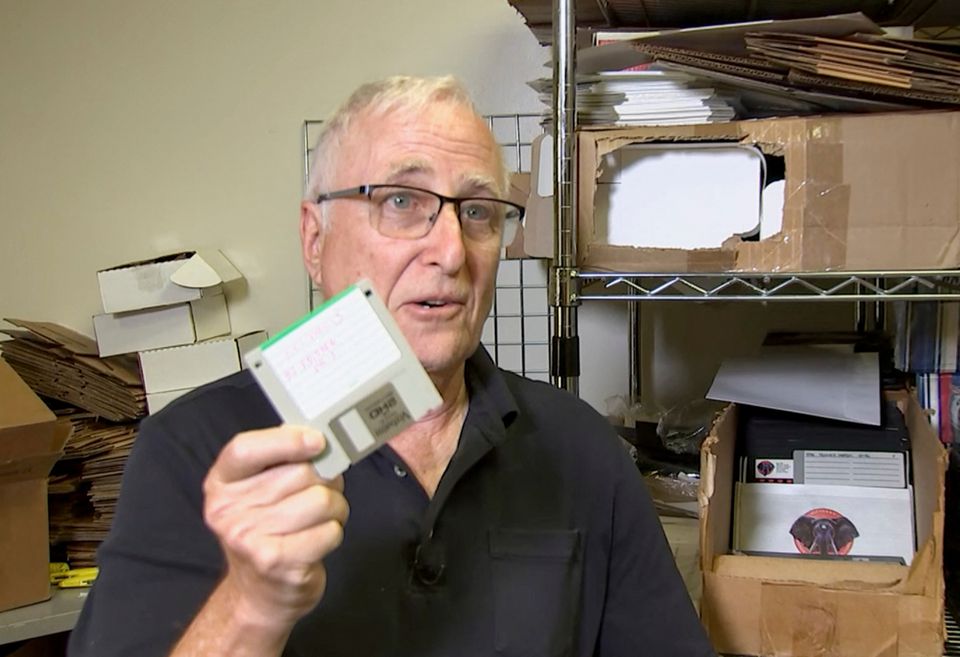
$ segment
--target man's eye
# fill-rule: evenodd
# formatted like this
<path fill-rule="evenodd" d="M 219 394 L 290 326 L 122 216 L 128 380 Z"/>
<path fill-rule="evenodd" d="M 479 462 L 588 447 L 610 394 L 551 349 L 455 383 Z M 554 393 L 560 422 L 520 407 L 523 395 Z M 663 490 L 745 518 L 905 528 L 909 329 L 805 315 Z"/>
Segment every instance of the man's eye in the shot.
<path fill-rule="evenodd" d="M 462 219 L 472 221 L 489 221 L 492 216 L 492 211 L 486 204 L 472 203 L 462 205 L 461 210 Z"/>
<path fill-rule="evenodd" d="M 391 209 L 405 210 L 410 208 L 413 204 L 411 195 L 404 193 L 392 193 L 388 199 L 388 204 Z"/>

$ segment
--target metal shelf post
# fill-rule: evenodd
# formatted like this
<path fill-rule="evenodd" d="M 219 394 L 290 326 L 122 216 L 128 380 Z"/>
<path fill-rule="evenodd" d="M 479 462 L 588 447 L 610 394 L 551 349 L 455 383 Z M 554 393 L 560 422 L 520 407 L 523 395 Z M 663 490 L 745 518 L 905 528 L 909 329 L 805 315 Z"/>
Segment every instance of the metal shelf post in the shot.
<path fill-rule="evenodd" d="M 555 222 L 554 261 L 550 278 L 550 299 L 553 311 L 550 363 L 552 384 L 578 394 L 580 366 L 577 307 L 576 237 L 577 231 L 576 213 L 577 199 L 575 127 L 576 115 L 575 50 L 575 11 L 574 0 L 554 0 L 554 16 L 553 65 L 554 87 L 552 117 L 554 152 L 554 212 Z"/>

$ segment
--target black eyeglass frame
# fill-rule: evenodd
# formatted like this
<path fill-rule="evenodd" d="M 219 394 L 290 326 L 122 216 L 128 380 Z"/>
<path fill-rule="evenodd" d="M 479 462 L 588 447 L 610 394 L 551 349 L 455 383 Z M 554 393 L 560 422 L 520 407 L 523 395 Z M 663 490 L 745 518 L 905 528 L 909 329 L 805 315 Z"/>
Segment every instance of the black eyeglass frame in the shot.
<path fill-rule="evenodd" d="M 439 208 L 430 221 L 430 228 L 420 237 L 424 237 L 429 233 L 437 218 L 442 211 L 444 206 L 449 203 L 453 205 L 458 220 L 462 223 L 461 214 L 461 203 L 472 201 L 497 202 L 511 207 L 518 211 L 519 215 L 514 219 L 508 219 L 516 222 L 517 227 L 522 226 L 526 211 L 524 206 L 503 199 L 484 197 L 449 197 L 431 190 L 407 185 L 383 183 L 379 184 L 366 184 L 355 187 L 319 194 L 314 202 L 319 203 L 323 201 L 362 196 L 372 201 L 372 194 L 375 190 L 387 188 L 408 190 L 427 194 L 437 198 L 441 201 Z"/>

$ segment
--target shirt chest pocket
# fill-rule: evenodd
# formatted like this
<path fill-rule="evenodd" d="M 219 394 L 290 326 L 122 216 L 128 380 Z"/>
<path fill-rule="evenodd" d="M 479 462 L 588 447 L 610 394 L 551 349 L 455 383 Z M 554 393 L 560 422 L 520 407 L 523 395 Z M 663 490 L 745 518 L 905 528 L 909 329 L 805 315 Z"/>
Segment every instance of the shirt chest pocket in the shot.
<path fill-rule="evenodd" d="M 534 530 L 490 529 L 489 545 L 492 564 L 494 603 L 494 645 L 497 653 L 506 657 L 561 657 L 573 655 L 579 614 L 582 573 L 582 538 L 579 530 Z"/>

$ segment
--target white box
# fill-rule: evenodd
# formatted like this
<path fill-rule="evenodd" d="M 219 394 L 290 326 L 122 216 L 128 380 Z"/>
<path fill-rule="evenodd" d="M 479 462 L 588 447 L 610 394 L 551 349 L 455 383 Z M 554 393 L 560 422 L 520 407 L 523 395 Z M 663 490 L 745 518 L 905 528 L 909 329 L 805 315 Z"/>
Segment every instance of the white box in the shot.
<path fill-rule="evenodd" d="M 230 333 L 230 324 L 224 295 L 215 295 L 187 303 L 126 313 L 95 315 L 93 320 L 100 357 L 189 344 Z"/>
<path fill-rule="evenodd" d="M 146 398 L 148 414 L 154 414 L 176 399 L 192 390 L 192 388 L 184 388 L 186 389 L 173 390 L 147 394 Z"/>
<path fill-rule="evenodd" d="M 122 265 L 99 271 L 97 275 L 104 313 L 118 313 L 193 301 L 205 296 L 223 294 L 222 284 L 236 280 L 243 277 L 219 250 L 200 250 L 172 254 L 148 260 Z"/>
<path fill-rule="evenodd" d="M 149 394 L 193 388 L 239 371 L 244 367 L 242 355 L 268 338 L 265 331 L 256 331 L 239 336 L 216 338 L 192 344 L 140 352 L 139 357 L 145 390 Z"/>

